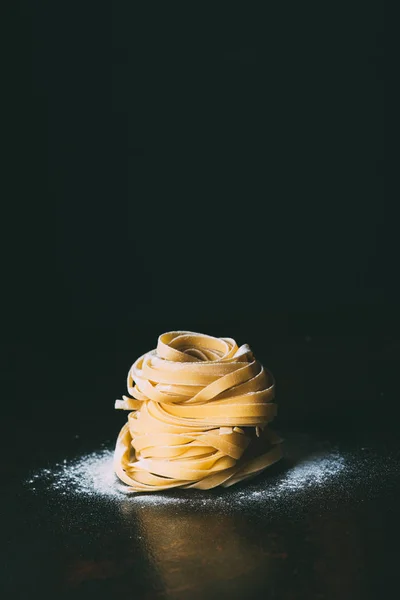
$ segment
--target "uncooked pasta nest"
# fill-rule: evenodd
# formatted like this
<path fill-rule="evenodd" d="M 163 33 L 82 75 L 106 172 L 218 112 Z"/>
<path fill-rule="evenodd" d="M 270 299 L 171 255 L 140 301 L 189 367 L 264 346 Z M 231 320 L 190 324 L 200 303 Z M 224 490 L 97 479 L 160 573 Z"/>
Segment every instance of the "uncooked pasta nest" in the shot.
<path fill-rule="evenodd" d="M 129 370 L 127 385 L 130 396 L 116 401 L 115 408 L 131 411 L 118 437 L 114 461 L 116 475 L 128 485 L 127 491 L 150 492 L 178 488 L 210 489 L 220 485 L 227 487 L 256 475 L 281 458 L 281 439 L 267 427 L 276 415 L 273 376 L 255 359 L 249 346 L 245 344 L 239 347 L 233 338 L 222 338 L 186 331 L 174 331 L 160 335 L 156 349 L 140 357 Z"/>

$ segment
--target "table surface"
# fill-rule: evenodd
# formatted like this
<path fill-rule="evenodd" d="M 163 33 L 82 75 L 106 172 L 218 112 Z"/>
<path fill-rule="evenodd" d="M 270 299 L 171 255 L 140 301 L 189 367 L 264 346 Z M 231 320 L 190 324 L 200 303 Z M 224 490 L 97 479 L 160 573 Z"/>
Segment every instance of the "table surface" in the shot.
<path fill-rule="evenodd" d="M 54 465 L 63 455 L 39 456 L 36 463 L 28 460 L 17 470 L 6 468 L 13 455 L 3 458 L 2 528 L 5 544 L 2 565 L 3 598 L 21 598 L 33 593 L 61 598 L 115 598 L 117 593 L 136 598 L 186 598 L 257 597 L 283 599 L 375 599 L 389 591 L 399 560 L 400 447 L 394 434 L 346 433 L 325 437 L 320 434 L 288 431 L 284 433 L 286 452 L 284 460 L 250 482 L 227 489 L 207 491 L 180 491 L 154 495 L 139 494 L 131 497 L 83 493 L 64 482 L 60 489 L 55 489 Z M 88 441 L 72 435 L 63 444 L 66 461 L 77 459 L 99 449 L 98 441 Z M 43 476 L 42 467 L 49 469 L 50 475 Z M 112 450 L 110 439 L 105 446 Z"/>

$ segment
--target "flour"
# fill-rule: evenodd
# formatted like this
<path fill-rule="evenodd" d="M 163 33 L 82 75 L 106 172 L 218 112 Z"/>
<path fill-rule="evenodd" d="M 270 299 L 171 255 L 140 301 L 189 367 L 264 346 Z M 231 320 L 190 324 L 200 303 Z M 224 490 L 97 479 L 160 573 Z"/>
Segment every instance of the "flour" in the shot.
<path fill-rule="evenodd" d="M 318 456 L 308 460 L 303 461 L 289 469 L 285 475 L 271 491 L 271 495 L 278 496 L 283 493 L 300 491 L 306 488 L 320 487 L 339 475 L 346 465 L 344 457 L 337 452 L 333 452 L 326 455 Z"/>
<path fill-rule="evenodd" d="M 106 498 L 134 502 L 145 505 L 189 503 L 196 506 L 238 504 L 245 502 L 274 502 L 305 491 L 316 492 L 337 478 L 346 467 L 345 458 L 337 451 L 319 454 L 286 468 L 283 472 L 270 478 L 256 479 L 240 486 L 218 490 L 218 494 L 191 490 L 178 490 L 166 493 L 139 493 L 127 494 L 125 485 L 118 480 L 113 469 L 113 452 L 109 450 L 101 450 L 83 456 L 76 460 L 69 461 L 65 460 L 52 468 L 42 469 L 31 477 L 26 483 L 34 492 L 37 486 L 48 489 L 62 495 L 75 495 Z"/>
<path fill-rule="evenodd" d="M 109 450 L 103 450 L 85 455 L 76 460 L 70 461 L 64 460 L 63 463 L 56 464 L 53 469 L 43 469 L 33 475 L 27 483 L 35 490 L 36 485 L 46 486 L 50 489 L 66 495 L 71 493 L 88 496 L 103 496 L 116 498 L 125 496 L 124 491 L 125 486 L 117 479 L 113 469 L 113 452 Z"/>

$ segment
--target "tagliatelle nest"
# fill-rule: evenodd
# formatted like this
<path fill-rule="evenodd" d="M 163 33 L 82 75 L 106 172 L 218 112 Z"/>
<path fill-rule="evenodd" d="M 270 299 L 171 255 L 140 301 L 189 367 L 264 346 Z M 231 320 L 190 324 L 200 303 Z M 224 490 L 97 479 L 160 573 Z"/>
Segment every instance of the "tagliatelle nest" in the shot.
<path fill-rule="evenodd" d="M 115 408 L 131 411 L 119 435 L 115 450 L 114 465 L 117 476 L 128 485 L 127 491 L 158 491 L 174 488 L 209 489 L 220 485 L 226 487 L 254 476 L 281 458 L 281 439 L 267 427 L 277 413 L 274 398 L 274 379 L 253 356 L 251 349 L 245 344 L 239 347 L 232 338 L 218 338 L 202 334 L 184 331 L 173 331 L 159 336 L 157 348 L 143 355 L 133 364 L 128 374 L 128 391 L 131 396 L 116 401 Z"/>

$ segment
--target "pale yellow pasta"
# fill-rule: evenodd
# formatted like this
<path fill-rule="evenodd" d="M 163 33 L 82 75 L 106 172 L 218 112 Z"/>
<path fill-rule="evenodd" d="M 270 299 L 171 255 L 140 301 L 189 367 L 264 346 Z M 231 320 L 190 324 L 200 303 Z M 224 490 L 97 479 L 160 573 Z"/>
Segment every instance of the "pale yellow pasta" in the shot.
<path fill-rule="evenodd" d="M 128 485 L 127 491 L 151 492 L 175 488 L 209 489 L 220 485 L 226 487 L 256 475 L 281 457 L 281 439 L 267 427 L 277 413 L 274 398 L 274 379 L 254 357 L 247 343 L 239 347 L 232 338 L 219 338 L 187 331 L 173 331 L 159 336 L 157 348 L 140 357 L 129 370 L 127 385 L 130 396 L 116 401 L 115 408 L 131 411 L 119 435 L 115 450 L 114 465 L 117 476 Z"/>

